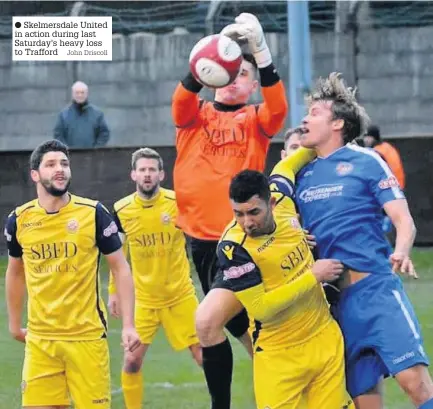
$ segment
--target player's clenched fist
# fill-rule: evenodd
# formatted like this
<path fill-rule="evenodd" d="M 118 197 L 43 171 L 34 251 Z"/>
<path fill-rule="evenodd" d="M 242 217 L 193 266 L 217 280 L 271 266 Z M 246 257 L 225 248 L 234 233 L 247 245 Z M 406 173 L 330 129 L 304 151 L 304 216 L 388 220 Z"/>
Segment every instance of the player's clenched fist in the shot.
<path fill-rule="evenodd" d="M 332 259 L 325 259 L 323 260 L 317 260 L 312 267 L 312 271 L 318 281 L 321 282 L 332 281 L 336 279 L 342 274 L 344 270 L 344 266 L 340 261 Z"/>
<path fill-rule="evenodd" d="M 10 329 L 10 332 L 13 338 L 18 341 L 21 342 L 25 343 L 26 342 L 25 340 L 27 333 L 27 329 L 23 328 L 19 328 L 18 330 L 14 330 Z"/>
<path fill-rule="evenodd" d="M 392 265 L 392 270 L 395 272 L 399 272 L 413 278 L 417 279 L 418 276 L 414 267 L 412 261 L 409 256 L 403 253 L 396 252 L 390 255 L 390 261 Z"/>

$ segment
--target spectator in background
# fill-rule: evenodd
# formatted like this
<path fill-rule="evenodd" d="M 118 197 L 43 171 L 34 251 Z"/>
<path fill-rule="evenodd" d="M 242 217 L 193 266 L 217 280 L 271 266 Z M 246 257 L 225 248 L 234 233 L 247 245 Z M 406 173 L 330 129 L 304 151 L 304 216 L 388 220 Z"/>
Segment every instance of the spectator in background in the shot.
<path fill-rule="evenodd" d="M 380 129 L 377 125 L 372 125 L 368 127 L 368 128 L 366 133 L 363 138 L 365 147 L 373 148 L 376 152 L 380 154 L 387 163 L 397 180 L 402 190 L 404 190 L 405 186 L 405 174 L 402 162 L 400 155 L 398 151 L 394 146 L 387 142 L 382 141 L 380 133 Z"/>
<path fill-rule="evenodd" d="M 403 191 L 405 187 L 405 174 L 401 158 L 399 152 L 394 146 L 387 142 L 382 141 L 379 127 L 375 125 L 370 125 L 367 130 L 363 138 L 364 145 L 366 147 L 374 149 L 387 163 Z M 393 226 L 390 218 L 384 213 L 382 228 L 383 232 L 387 234 L 392 245 L 395 239 L 389 235 L 393 232 Z"/>
<path fill-rule="evenodd" d="M 109 139 L 110 133 L 102 111 L 88 101 L 88 86 L 80 81 L 76 81 L 72 87 L 72 103 L 60 112 L 54 130 L 54 138 L 68 145 L 71 148 L 97 148 L 105 146 Z"/>

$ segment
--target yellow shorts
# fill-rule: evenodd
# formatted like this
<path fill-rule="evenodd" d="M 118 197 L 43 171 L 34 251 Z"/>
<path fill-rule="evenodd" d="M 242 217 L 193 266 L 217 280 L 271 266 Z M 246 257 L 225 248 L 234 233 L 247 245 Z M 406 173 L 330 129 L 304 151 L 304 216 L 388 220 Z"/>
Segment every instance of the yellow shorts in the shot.
<path fill-rule="evenodd" d="M 162 324 L 168 340 L 174 350 L 179 351 L 199 343 L 195 327 L 195 313 L 199 303 L 195 295 L 189 297 L 170 307 L 157 309 L 150 309 L 136 304 L 135 313 L 135 321 L 136 329 L 143 344 L 151 344 L 156 333 Z"/>
<path fill-rule="evenodd" d="M 106 339 L 101 339 L 89 341 L 64 341 L 44 340 L 27 337 L 26 342 L 22 386 L 22 406 L 70 406 L 71 397 L 76 409 L 109 409 L 111 402 L 110 362 L 108 344 Z"/>
<path fill-rule="evenodd" d="M 254 367 L 254 389 L 258 409 L 344 409 L 353 407 L 346 388 L 344 357 L 344 341 L 338 324 L 333 320 L 323 331 L 303 344 L 281 349 L 267 351 L 263 350 L 255 352 L 253 363 Z"/>

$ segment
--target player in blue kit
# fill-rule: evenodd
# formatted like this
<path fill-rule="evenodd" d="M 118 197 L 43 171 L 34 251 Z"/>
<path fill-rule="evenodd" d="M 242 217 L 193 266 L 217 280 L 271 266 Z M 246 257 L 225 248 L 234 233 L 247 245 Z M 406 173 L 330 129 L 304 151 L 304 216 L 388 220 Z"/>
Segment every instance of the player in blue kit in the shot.
<path fill-rule="evenodd" d="M 368 119 L 364 109 L 357 103 L 353 91 L 346 86 L 338 74 L 333 73 L 326 79 L 320 79 L 308 100 L 308 115 L 303 119 L 301 145 L 316 150 L 317 158 L 302 169 L 298 175 L 296 187 L 296 197 L 304 228 L 308 229 L 316 238 L 319 258 L 338 259 L 345 265 L 346 271 L 336 283 L 341 292 L 335 310 L 337 319 L 344 334 L 346 350 L 346 370 L 348 390 L 355 402 L 357 409 L 382 409 L 380 386 L 382 378 L 392 375 L 419 409 L 433 409 L 433 383 L 427 368 L 429 361 L 424 351 L 420 327 L 412 306 L 405 292 L 397 271 L 417 278 L 410 256 L 416 230 L 404 195 L 396 179 L 383 159 L 371 150 L 349 143 L 362 134 Z M 382 208 L 395 225 L 397 234 L 394 252 L 390 247 L 382 231 Z"/>

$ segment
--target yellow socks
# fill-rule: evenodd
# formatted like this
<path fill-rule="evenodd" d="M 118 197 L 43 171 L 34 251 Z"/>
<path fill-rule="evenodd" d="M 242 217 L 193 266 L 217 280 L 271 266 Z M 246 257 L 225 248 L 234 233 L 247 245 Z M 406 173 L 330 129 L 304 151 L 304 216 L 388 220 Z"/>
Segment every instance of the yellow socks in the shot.
<path fill-rule="evenodd" d="M 121 377 L 121 382 L 125 404 L 127 409 L 142 409 L 143 391 L 143 378 L 142 371 L 135 373 L 127 373 L 122 370 Z"/>

